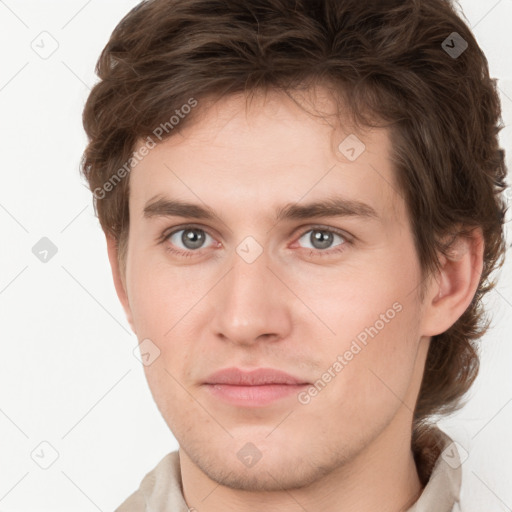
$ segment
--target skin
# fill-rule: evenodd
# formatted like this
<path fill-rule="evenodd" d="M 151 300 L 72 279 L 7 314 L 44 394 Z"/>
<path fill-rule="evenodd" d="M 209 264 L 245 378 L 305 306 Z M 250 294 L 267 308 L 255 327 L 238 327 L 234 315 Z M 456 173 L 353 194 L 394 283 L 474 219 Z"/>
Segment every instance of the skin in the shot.
<path fill-rule="evenodd" d="M 459 240 L 451 259 L 441 258 L 442 272 L 427 279 L 424 300 L 420 301 L 419 288 L 422 278 L 407 212 L 391 167 L 389 132 L 381 127 L 356 133 L 367 149 L 352 163 L 336 148 L 353 131 L 348 125 L 309 114 L 283 93 L 272 92 L 247 106 L 243 95 L 229 96 L 203 110 L 197 120 L 151 150 L 130 174 L 130 225 L 125 275 L 119 270 L 115 239 L 106 238 L 115 286 L 130 323 L 140 342 L 148 338 L 160 349 L 160 357 L 144 369 L 150 388 L 161 414 L 178 441 L 184 494 L 187 504 L 200 512 L 322 510 L 351 512 L 407 510 L 422 491 L 410 447 L 412 418 L 431 337 L 448 329 L 467 308 L 475 292 L 482 267 L 483 238 L 478 230 L 471 238 Z M 349 349 L 353 340 L 397 303 L 402 308 L 307 405 L 293 396 L 259 408 L 235 407 L 214 397 L 202 384 L 213 371 L 232 366 L 248 369 L 272 367 L 314 383 Z M 327 198 L 335 193 L 371 205 L 378 217 L 328 217 L 274 222 L 274 210 L 286 203 L 304 203 Z M 216 220 L 142 215 L 146 203 L 160 195 L 213 207 Z M 159 239 L 189 223 L 202 230 L 206 240 L 198 250 L 184 244 L 181 231 L 161 243 Z M 325 89 L 318 88 L 301 101 L 328 115 L 335 106 Z M 250 264 L 235 251 L 248 235 L 255 239 L 264 252 Z M 250 441 L 262 456 L 251 468 L 241 463 L 236 453 Z M 340 229 L 346 236 L 335 235 L 325 249 L 310 238 L 316 229 Z M 191 253 L 191 258 L 169 253 L 169 247 Z"/>

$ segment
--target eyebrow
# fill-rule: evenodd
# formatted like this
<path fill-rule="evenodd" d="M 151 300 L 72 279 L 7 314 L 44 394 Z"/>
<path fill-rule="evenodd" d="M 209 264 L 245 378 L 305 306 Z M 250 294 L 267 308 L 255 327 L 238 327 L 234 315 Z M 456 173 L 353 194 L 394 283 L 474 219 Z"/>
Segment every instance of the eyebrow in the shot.
<path fill-rule="evenodd" d="M 274 218 L 275 222 L 286 220 L 301 220 L 319 217 L 359 217 L 371 219 L 378 219 L 379 217 L 375 209 L 369 205 L 359 201 L 347 199 L 339 196 L 329 198 L 307 204 L 291 203 L 287 204 L 277 209 Z M 156 197 L 149 200 L 146 204 L 143 211 L 144 218 L 177 216 L 181 217 L 208 220 L 213 220 L 218 217 L 214 210 L 207 206 L 203 206 L 175 199 L 171 199 L 164 197 Z"/>

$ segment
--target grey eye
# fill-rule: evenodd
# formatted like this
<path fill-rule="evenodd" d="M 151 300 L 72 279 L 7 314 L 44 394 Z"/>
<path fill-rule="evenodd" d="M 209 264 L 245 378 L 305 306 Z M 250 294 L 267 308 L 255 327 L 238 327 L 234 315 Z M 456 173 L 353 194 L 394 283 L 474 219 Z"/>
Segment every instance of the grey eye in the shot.
<path fill-rule="evenodd" d="M 206 234 L 204 230 L 197 228 L 185 228 L 176 231 L 169 235 L 169 239 L 171 243 L 177 246 L 182 249 L 193 250 L 200 249 L 209 235 Z M 182 233 L 181 236 L 176 236 L 180 233 Z M 178 242 L 178 240 L 182 245 L 181 247 Z"/>
<path fill-rule="evenodd" d="M 299 240 L 305 239 L 310 242 L 314 246 L 306 248 L 322 250 L 323 249 L 328 249 L 332 247 L 333 239 L 334 237 L 338 237 L 342 241 L 339 245 L 345 242 L 344 238 L 340 235 L 329 230 L 323 229 L 312 229 L 302 235 Z"/>

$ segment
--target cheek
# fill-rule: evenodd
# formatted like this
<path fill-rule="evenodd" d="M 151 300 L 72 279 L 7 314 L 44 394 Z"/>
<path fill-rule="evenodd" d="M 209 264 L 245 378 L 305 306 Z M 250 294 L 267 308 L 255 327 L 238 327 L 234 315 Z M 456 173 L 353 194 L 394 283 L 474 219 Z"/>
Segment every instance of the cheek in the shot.
<path fill-rule="evenodd" d="M 325 394 L 323 407 L 327 407 L 331 404 L 343 404 L 338 410 L 337 419 L 342 422 L 349 421 L 354 425 L 362 425 L 371 417 L 376 424 L 386 421 L 407 401 L 406 397 L 414 378 L 416 358 L 418 346 L 418 334 L 415 330 L 415 309 L 413 304 L 402 304 L 402 309 L 386 324 L 384 320 L 376 321 L 374 316 L 366 317 L 363 323 L 356 325 L 357 320 L 351 320 L 351 335 L 339 337 L 336 346 L 331 346 L 331 354 L 324 364 L 339 371 L 329 392 Z M 408 408 L 413 409 L 415 404 L 407 403 Z M 333 362 L 338 363 L 335 369 Z"/>
<path fill-rule="evenodd" d="M 413 316 L 417 311 L 416 305 L 411 300 L 409 283 L 413 282 L 413 276 L 394 277 L 394 273 L 383 270 L 379 272 L 372 268 L 364 269 L 351 267 L 329 272 L 325 269 L 300 276 L 296 276 L 293 282 L 293 289 L 304 305 L 297 304 L 297 308 L 305 311 L 305 306 L 316 315 L 317 320 L 311 315 L 301 315 L 302 329 L 317 327 L 327 334 L 328 338 L 339 341 L 341 345 L 357 337 L 363 343 L 378 334 L 379 338 L 386 337 L 386 333 L 406 328 L 407 322 L 401 321 L 409 315 Z M 325 328 L 329 328 L 330 336 Z"/>
<path fill-rule="evenodd" d="M 322 408 L 334 403 L 345 404 L 340 409 L 340 416 L 350 412 L 349 417 L 381 416 L 399 407 L 408 390 L 414 375 L 419 340 L 418 319 L 422 312 L 415 293 L 411 293 L 411 285 L 417 278 L 412 267 L 410 273 L 397 274 L 390 271 L 386 272 L 384 266 L 379 270 L 364 273 L 348 272 L 340 278 L 329 280 L 317 278 L 314 282 L 323 286 L 324 293 L 310 289 L 308 294 L 305 286 L 301 291 L 313 311 L 321 312 L 320 318 L 333 332 L 322 337 L 323 341 L 321 348 L 316 346 L 313 357 L 320 357 L 318 368 L 318 383 L 319 395 L 317 405 Z M 297 328 L 304 332 L 315 333 L 314 325 L 323 329 L 322 325 L 309 317 Z"/>
<path fill-rule="evenodd" d="M 151 394 L 159 411 L 169 427 L 175 434 L 189 428 L 200 418 L 203 422 L 205 418 L 204 412 L 199 406 L 197 401 L 193 396 L 183 385 L 181 375 L 164 360 L 165 354 L 149 366 L 144 368 L 145 374 Z M 173 356 L 180 358 L 179 354 Z"/>
<path fill-rule="evenodd" d="M 140 336 L 147 337 L 154 337 L 164 339 L 172 334 L 172 329 L 179 328 L 180 319 L 186 317 L 187 313 L 202 294 L 200 285 L 201 280 L 195 278 L 193 287 L 190 281 L 179 267 L 173 267 L 161 257 L 155 258 L 154 254 L 135 253 L 131 254 L 131 265 L 128 277 L 128 285 L 131 309 L 134 323 Z M 160 249 L 154 252 L 160 253 Z"/>

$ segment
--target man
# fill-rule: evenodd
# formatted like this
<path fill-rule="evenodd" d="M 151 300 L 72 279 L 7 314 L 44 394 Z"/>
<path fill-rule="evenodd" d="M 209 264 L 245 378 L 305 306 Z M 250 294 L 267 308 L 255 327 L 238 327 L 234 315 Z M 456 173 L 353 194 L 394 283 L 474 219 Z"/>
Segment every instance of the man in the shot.
<path fill-rule="evenodd" d="M 447 1 L 263 0 L 149 0 L 134 8 L 115 29 L 98 62 L 99 83 L 93 88 L 84 111 L 84 125 L 90 140 L 82 163 L 106 237 L 116 290 L 139 342 L 150 392 L 181 449 L 166 456 L 117 511 L 340 511 L 458 511 L 461 467 L 453 441 L 430 421 L 433 414 L 456 410 L 478 373 L 476 342 L 486 329 L 480 301 L 491 285 L 490 274 L 502 262 L 504 205 L 501 198 L 506 170 L 497 139 L 500 104 L 485 58 L 469 30 Z"/>

